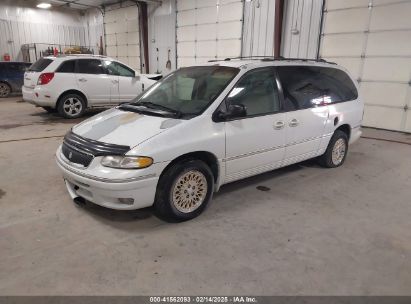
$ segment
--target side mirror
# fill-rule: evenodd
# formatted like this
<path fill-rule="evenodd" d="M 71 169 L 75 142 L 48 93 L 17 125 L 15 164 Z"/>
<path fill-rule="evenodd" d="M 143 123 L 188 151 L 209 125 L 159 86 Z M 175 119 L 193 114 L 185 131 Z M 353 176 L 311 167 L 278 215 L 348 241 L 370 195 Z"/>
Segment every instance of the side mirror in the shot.
<path fill-rule="evenodd" d="M 236 105 L 229 105 L 228 108 L 227 112 L 219 111 L 215 113 L 215 118 L 214 116 L 215 121 L 224 121 L 228 119 L 238 118 L 245 117 L 247 114 L 246 108 L 243 104 L 240 104 Z"/>
<path fill-rule="evenodd" d="M 134 79 L 138 81 L 140 80 L 140 75 L 134 75 Z"/>

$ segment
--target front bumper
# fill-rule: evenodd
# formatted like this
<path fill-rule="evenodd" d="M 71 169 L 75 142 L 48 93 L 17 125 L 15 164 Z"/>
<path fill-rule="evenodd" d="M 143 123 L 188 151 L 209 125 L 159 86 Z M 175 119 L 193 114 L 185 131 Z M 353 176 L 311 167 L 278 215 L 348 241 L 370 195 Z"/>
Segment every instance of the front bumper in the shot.
<path fill-rule="evenodd" d="M 143 208 L 153 205 L 158 180 L 158 176 L 154 174 L 143 175 L 135 178 L 119 179 L 115 179 L 103 178 L 89 175 L 81 169 L 77 169 L 69 165 L 62 157 L 59 148 L 56 154 L 56 161 L 63 174 L 67 189 L 72 199 L 79 197 L 83 198 L 98 205 L 113 209 L 122 210 L 131 210 Z M 134 200 L 132 203 L 122 203 L 120 199 Z"/>

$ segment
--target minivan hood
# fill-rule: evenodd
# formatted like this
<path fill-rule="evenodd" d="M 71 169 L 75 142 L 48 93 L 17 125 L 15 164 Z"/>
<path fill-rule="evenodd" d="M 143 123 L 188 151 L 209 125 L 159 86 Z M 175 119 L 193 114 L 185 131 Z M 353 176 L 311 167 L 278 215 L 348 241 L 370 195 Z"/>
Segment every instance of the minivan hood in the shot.
<path fill-rule="evenodd" d="M 86 138 L 102 142 L 128 146 L 133 147 L 154 136 L 182 122 L 181 120 L 170 118 L 151 116 L 133 112 L 127 112 L 113 108 L 90 118 L 73 127 L 72 131 L 76 134 Z"/>

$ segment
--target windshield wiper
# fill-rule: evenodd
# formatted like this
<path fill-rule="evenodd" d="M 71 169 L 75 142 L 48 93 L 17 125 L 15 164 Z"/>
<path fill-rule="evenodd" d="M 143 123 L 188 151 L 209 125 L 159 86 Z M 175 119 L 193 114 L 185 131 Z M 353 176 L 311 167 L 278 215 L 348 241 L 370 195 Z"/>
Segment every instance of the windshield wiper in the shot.
<path fill-rule="evenodd" d="M 133 104 L 137 106 L 141 105 L 146 107 L 149 108 L 155 109 L 155 108 L 168 112 L 172 113 L 178 118 L 182 116 L 183 114 L 182 112 L 165 106 L 150 102 L 146 102 L 145 101 L 136 103 Z"/>

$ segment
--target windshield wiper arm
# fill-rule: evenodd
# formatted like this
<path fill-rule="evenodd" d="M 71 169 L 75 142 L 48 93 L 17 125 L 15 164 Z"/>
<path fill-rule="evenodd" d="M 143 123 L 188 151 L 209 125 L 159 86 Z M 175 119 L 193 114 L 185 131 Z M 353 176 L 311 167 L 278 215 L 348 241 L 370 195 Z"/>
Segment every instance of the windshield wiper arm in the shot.
<path fill-rule="evenodd" d="M 150 102 L 146 102 L 142 101 L 144 102 L 140 102 L 133 104 L 137 106 L 140 105 L 150 108 L 155 108 L 160 109 L 165 111 L 170 112 L 174 114 L 179 117 L 181 117 L 183 113 L 182 112 L 165 106 Z"/>

